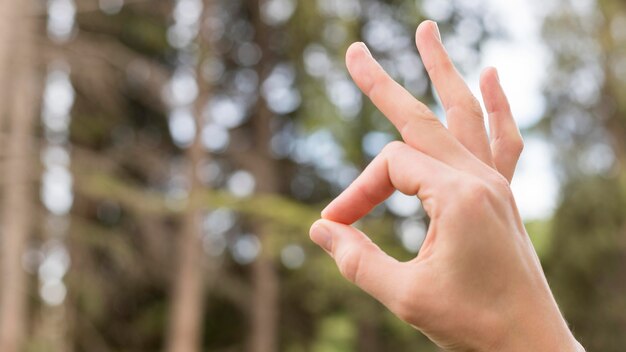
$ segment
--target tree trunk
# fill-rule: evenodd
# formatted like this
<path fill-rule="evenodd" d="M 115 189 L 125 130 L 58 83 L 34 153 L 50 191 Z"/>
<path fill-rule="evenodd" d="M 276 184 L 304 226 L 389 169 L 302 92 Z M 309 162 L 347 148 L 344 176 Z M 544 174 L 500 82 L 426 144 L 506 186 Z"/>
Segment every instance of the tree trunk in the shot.
<path fill-rule="evenodd" d="M 268 226 L 257 223 L 254 229 L 261 243 L 261 252 L 252 265 L 252 310 L 250 348 L 250 352 L 273 352 L 278 350 L 279 287 L 280 281 L 275 266 L 274 254 L 269 246 L 271 234 Z M 269 120 L 271 113 L 264 104 L 260 103 L 257 111 L 255 133 L 258 144 L 256 149 L 258 161 L 252 170 L 258 185 L 257 190 L 262 193 L 278 193 L 279 189 L 277 182 L 276 163 L 268 153 L 262 152 L 269 149 L 270 133 Z"/>
<path fill-rule="evenodd" d="M 202 185 L 198 177 L 198 167 L 203 162 L 205 155 L 200 138 L 202 124 L 201 109 L 205 100 L 200 96 L 195 103 L 196 107 L 194 116 L 196 125 L 196 133 L 193 143 L 184 153 L 187 160 L 187 178 L 189 182 L 189 193 L 187 207 L 183 216 L 178 240 L 177 267 L 175 274 L 175 279 L 170 326 L 167 351 L 172 352 L 196 352 L 200 350 L 200 333 L 202 321 L 203 281 L 203 257 L 201 235 L 201 221 L 200 198 Z"/>
<path fill-rule="evenodd" d="M 178 265 L 175 280 L 170 327 L 167 350 L 171 352 L 199 352 L 200 340 L 200 334 L 202 319 L 203 281 L 203 263 L 202 246 L 200 234 L 200 214 L 198 208 L 198 190 L 202 186 L 197 178 L 197 167 L 202 159 L 202 148 L 197 135 L 196 140 L 186 153 L 188 161 L 188 177 L 191 182 L 187 208 L 184 215 L 178 241 Z M 200 118 L 196 117 L 197 123 Z"/>
<path fill-rule="evenodd" d="M 15 27 L 18 17 L 19 10 L 17 6 L 18 2 L 13 0 L 0 0 L 0 146 L 4 151 L 5 129 L 5 122 L 8 111 L 5 107 L 6 102 L 11 100 L 7 98 L 10 93 L 7 88 L 9 87 L 11 58 L 13 51 Z"/>
<path fill-rule="evenodd" d="M 252 331 L 250 343 L 252 352 L 273 352 L 278 350 L 277 341 L 277 326 L 279 307 L 278 308 L 279 286 L 279 280 L 272 257 L 267 252 L 267 247 L 263 246 L 262 252 L 252 266 L 253 303 L 252 308 Z M 261 230 L 259 234 L 262 244 L 266 243 L 265 238 L 271 234 Z"/>
<path fill-rule="evenodd" d="M 11 51 L 15 59 L 11 68 L 13 84 L 0 83 L 4 87 L 13 87 L 11 99 L 5 99 L 5 102 L 12 102 L 9 112 L 7 146 L 4 196 L 2 203 L 2 243 L 0 251 L 2 278 L 0 289 L 0 352 L 16 352 L 21 350 L 25 336 L 26 316 L 26 275 L 20 263 L 32 222 L 32 198 L 31 171 L 34 140 L 33 126 L 35 119 L 37 86 L 36 81 L 34 45 L 36 27 L 30 9 L 34 1 L 25 1 L 15 10 L 20 12 L 13 18 L 20 18 L 12 25 L 16 26 L 16 33 L 20 33 L 21 39 Z"/>
<path fill-rule="evenodd" d="M 189 194 L 187 208 L 183 216 L 181 230 L 178 241 L 178 263 L 175 279 L 169 335 L 167 343 L 167 352 L 195 352 L 200 351 L 203 310 L 204 280 L 204 257 L 202 249 L 201 230 L 201 190 L 204 186 L 198 177 L 199 173 L 199 167 L 208 155 L 203 149 L 201 141 L 201 133 L 203 125 L 202 110 L 211 95 L 210 89 L 202 81 L 199 67 L 197 73 L 197 82 L 200 93 L 194 104 L 194 116 L 196 128 L 196 132 L 193 143 L 184 153 L 187 160 L 187 177 L 189 181 Z M 203 49 L 199 55 L 198 66 L 201 65 L 207 54 L 212 52 L 210 45 L 203 43 L 198 39 L 199 46 Z M 204 20 L 212 14 L 212 0 L 204 0 L 203 14 L 201 18 L 201 27 Z"/>
<path fill-rule="evenodd" d="M 272 352 L 278 350 L 279 293 L 280 280 L 275 267 L 274 255 L 268 245 L 269 237 L 273 235 L 267 226 L 258 223 L 255 230 L 262 245 L 260 253 L 252 268 L 252 308 L 250 346 L 249 351 L 254 352 Z M 278 178 L 280 165 L 270 152 L 270 144 L 272 136 L 271 121 L 273 114 L 269 109 L 264 99 L 260 96 L 254 109 L 255 115 L 251 118 L 253 131 L 255 156 L 257 160 L 252 169 L 257 185 L 257 193 L 280 193 Z M 249 1 L 249 8 L 252 23 L 255 29 L 257 43 L 263 51 L 263 56 L 257 67 L 257 72 L 261 82 L 267 78 L 273 68 L 275 59 L 272 54 L 269 41 L 269 27 L 261 20 L 260 11 L 260 0 Z"/>

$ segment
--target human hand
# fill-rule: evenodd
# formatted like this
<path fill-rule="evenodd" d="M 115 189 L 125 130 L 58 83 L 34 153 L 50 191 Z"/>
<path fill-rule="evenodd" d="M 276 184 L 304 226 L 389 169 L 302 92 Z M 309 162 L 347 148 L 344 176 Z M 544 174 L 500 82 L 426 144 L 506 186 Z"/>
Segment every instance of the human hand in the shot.
<path fill-rule="evenodd" d="M 440 96 L 446 112 L 448 130 L 442 125 L 431 111 L 390 78 L 371 56 L 363 43 L 352 44 L 347 53 L 347 66 L 355 82 L 401 133 L 404 142 L 391 142 L 349 187 L 323 210 L 322 218 L 311 227 L 311 238 L 334 258 L 342 275 L 376 298 L 400 318 L 421 331 L 442 348 L 451 351 L 576 351 L 582 349 L 570 332 L 554 300 L 533 247 L 525 230 L 509 186 L 522 145 L 521 138 L 494 69 L 485 70 L 481 78 L 481 87 L 491 129 L 491 144 L 485 130 L 481 108 L 445 52 L 435 23 L 428 21 L 420 25 L 416 34 L 416 42 L 426 68 Z M 419 197 L 431 221 L 427 236 L 417 257 L 407 262 L 400 262 L 384 253 L 366 235 L 349 225 L 361 218 L 395 191 Z"/>

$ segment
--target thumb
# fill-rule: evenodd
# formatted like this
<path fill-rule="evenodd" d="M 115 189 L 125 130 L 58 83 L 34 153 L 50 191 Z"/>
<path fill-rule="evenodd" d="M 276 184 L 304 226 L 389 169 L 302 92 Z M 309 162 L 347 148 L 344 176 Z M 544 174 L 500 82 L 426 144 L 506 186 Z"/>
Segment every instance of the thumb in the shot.
<path fill-rule="evenodd" d="M 407 264 L 399 262 L 385 253 L 364 234 L 360 231 L 351 226 L 327 220 L 318 220 L 311 226 L 310 236 L 313 241 L 327 251 L 334 259 L 342 275 L 381 302 L 393 311 L 399 294 L 406 290 L 406 284 L 408 277 Z"/>

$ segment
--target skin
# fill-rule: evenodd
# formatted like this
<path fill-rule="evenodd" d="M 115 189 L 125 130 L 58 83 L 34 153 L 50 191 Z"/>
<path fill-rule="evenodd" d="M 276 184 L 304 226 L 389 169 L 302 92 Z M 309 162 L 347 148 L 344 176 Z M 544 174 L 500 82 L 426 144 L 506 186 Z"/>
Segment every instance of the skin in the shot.
<path fill-rule="evenodd" d="M 314 223 L 310 232 L 311 239 L 331 255 L 343 276 L 377 299 L 401 319 L 421 331 L 440 347 L 448 351 L 585 351 L 571 333 L 558 308 L 544 275 L 539 261 L 521 220 L 510 187 L 516 164 L 523 147 L 522 139 L 494 67 L 486 69 L 481 76 L 481 89 L 492 135 L 487 134 L 480 105 L 447 55 L 435 22 L 425 21 L 416 31 L 416 44 L 428 73 L 442 100 L 448 125 L 444 127 L 429 109 L 388 76 L 362 43 L 354 43 L 346 53 L 347 67 L 354 81 L 400 132 L 403 140 L 390 143 L 349 187 L 322 211 L 322 219 Z M 431 221 L 424 245 L 415 259 L 401 263 L 386 254 L 364 234 L 350 225 L 361 218 L 396 190 L 419 197 Z"/>

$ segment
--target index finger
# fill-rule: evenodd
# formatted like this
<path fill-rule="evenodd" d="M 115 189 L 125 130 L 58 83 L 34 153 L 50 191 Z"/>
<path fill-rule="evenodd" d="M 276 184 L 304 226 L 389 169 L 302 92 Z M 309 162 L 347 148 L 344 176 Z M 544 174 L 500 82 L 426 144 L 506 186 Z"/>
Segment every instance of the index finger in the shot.
<path fill-rule="evenodd" d="M 360 176 L 322 211 L 322 218 L 345 224 L 351 224 L 367 214 L 376 206 L 388 198 L 396 189 L 405 194 L 418 196 L 422 201 L 425 211 L 431 216 L 429 205 L 431 200 L 435 195 L 440 184 L 455 171 L 452 168 L 416 150 L 401 142 L 391 142 L 383 150 L 366 168 Z"/>

